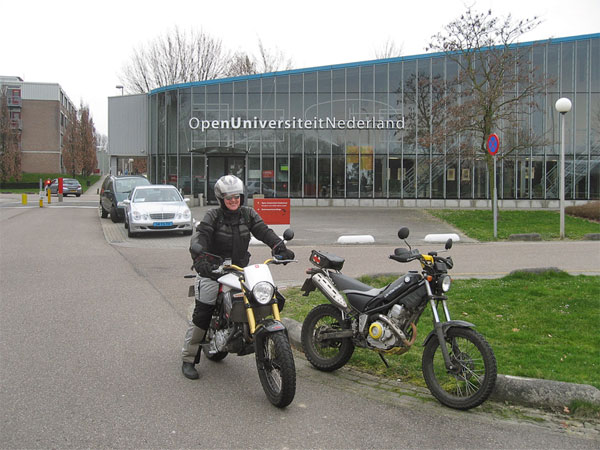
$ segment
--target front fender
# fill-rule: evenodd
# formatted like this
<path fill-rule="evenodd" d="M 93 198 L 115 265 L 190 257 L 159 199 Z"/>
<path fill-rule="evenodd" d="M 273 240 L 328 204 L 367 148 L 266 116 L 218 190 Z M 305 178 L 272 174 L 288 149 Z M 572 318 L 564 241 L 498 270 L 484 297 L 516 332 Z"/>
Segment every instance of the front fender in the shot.
<path fill-rule="evenodd" d="M 266 335 L 277 332 L 284 331 L 287 337 L 287 330 L 284 324 L 278 320 L 272 319 L 265 319 L 258 324 L 256 331 L 254 335 L 255 347 L 255 352 L 261 361 L 264 357 L 264 352 L 263 341 Z"/>
<path fill-rule="evenodd" d="M 285 326 L 282 322 L 274 319 L 267 319 L 262 321 L 258 325 L 254 336 L 255 340 L 258 340 L 264 338 L 265 334 L 284 330 L 287 336 L 287 330 Z"/>
<path fill-rule="evenodd" d="M 460 320 L 453 320 L 441 323 L 440 325 L 442 328 L 443 334 L 445 335 L 448 329 L 455 327 L 460 328 L 475 328 L 475 325 L 469 322 L 464 321 Z M 428 335 L 422 345 L 425 346 L 432 337 L 436 335 L 436 331 L 434 328 Z"/>

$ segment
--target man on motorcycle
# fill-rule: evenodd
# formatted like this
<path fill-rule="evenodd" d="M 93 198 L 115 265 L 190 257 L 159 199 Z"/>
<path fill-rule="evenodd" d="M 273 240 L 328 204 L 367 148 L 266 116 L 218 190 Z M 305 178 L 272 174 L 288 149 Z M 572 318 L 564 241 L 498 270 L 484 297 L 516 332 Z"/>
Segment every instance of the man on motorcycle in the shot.
<path fill-rule="evenodd" d="M 203 254 L 195 254 L 191 249 L 192 244 L 199 244 L 204 252 L 214 254 L 226 259 L 231 259 L 232 264 L 244 267 L 248 265 L 250 257 L 248 250 L 251 234 L 274 250 L 274 253 L 284 259 L 294 259 L 294 253 L 286 248 L 282 240 L 263 221 L 255 210 L 244 205 L 244 184 L 237 176 L 225 175 L 216 182 L 214 189 L 215 195 L 221 206 L 207 212 L 203 219 L 197 226 L 194 234 L 191 239 L 190 252 L 194 263 L 194 267 L 198 274 L 195 281 L 195 306 L 190 324 L 185 336 L 182 352 L 183 365 L 182 370 L 184 376 L 190 379 L 198 379 L 199 375 L 195 367 L 200 358 L 200 347 L 210 323 L 219 288 L 212 273 L 213 265 Z"/>

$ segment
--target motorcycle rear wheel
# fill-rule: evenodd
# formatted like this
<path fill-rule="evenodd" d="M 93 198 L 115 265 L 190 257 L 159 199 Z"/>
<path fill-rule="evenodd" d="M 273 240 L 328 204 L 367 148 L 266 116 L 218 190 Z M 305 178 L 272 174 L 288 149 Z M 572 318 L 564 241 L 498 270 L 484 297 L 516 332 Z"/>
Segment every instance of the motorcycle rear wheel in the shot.
<path fill-rule="evenodd" d="M 296 371 L 292 351 L 287 337 L 284 331 L 278 331 L 267 334 L 261 342 L 262 350 L 256 349 L 256 361 L 260 382 L 267 397 L 271 403 L 277 407 L 282 408 L 287 406 L 292 402 L 295 395 L 296 385 Z M 254 345 L 259 345 L 258 342 Z"/>
<path fill-rule="evenodd" d="M 332 331 L 340 331 L 344 329 L 348 329 L 348 325 L 343 321 L 341 313 L 337 308 L 330 304 L 323 304 L 317 306 L 311 310 L 304 320 L 301 333 L 301 341 L 305 355 L 308 360 L 313 366 L 322 371 L 334 371 L 344 366 L 352 356 L 354 349 L 354 345 L 351 338 L 334 339 L 323 341 L 320 340 L 320 336 L 323 332 Z"/>
<path fill-rule="evenodd" d="M 428 342 L 424 350 L 422 358 L 422 367 L 423 375 L 427 385 L 433 396 L 443 404 L 454 409 L 465 410 L 473 408 L 484 402 L 490 395 L 494 387 L 497 375 L 497 363 L 493 352 L 490 346 L 483 336 L 471 329 L 465 328 L 450 328 L 446 333 L 447 348 L 451 359 L 457 370 L 453 372 L 447 371 L 437 336 L 433 336 Z"/>

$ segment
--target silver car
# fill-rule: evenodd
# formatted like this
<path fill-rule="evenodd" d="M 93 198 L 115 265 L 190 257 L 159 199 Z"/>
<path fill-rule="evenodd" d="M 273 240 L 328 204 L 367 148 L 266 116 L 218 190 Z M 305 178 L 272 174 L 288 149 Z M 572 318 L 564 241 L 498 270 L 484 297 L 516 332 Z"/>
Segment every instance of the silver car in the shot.
<path fill-rule="evenodd" d="M 133 237 L 141 233 L 176 231 L 181 231 L 185 235 L 191 235 L 193 230 L 193 218 L 188 204 L 189 200 L 183 198 L 177 188 L 171 185 L 149 185 L 145 186 L 136 186 L 128 197 L 117 205 L 125 208 L 125 227 L 128 231 L 128 236 Z"/>
<path fill-rule="evenodd" d="M 63 178 L 63 196 L 65 197 L 70 194 L 75 195 L 78 197 L 82 195 L 82 187 L 80 183 L 77 179 L 69 178 Z M 54 178 L 47 188 L 53 196 L 58 194 L 59 180 Z"/>

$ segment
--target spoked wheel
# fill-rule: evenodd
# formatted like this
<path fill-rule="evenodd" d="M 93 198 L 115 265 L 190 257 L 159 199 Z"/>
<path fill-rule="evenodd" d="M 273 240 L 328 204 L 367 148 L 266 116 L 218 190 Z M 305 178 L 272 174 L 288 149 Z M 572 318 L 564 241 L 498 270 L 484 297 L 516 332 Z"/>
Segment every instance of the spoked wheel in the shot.
<path fill-rule="evenodd" d="M 290 345 L 286 334 L 282 331 L 268 333 L 261 342 L 262 348 L 256 351 L 256 361 L 260 382 L 267 397 L 272 404 L 281 408 L 285 407 L 291 403 L 295 395 L 296 383 L 296 373 L 294 360 Z M 257 341 L 256 345 L 260 345 Z"/>
<path fill-rule="evenodd" d="M 474 330 L 465 328 L 450 328 L 446 334 L 447 348 L 453 365 L 455 366 L 454 370 L 447 370 L 444 360 L 436 335 L 431 338 L 424 349 L 422 360 L 422 369 L 425 380 L 430 391 L 441 403 L 452 408 L 464 410 L 478 406 L 490 396 L 494 387 L 497 375 L 497 366 L 495 357 L 490 346 L 484 338 Z"/>
<path fill-rule="evenodd" d="M 354 345 L 351 338 L 326 339 L 327 333 L 341 331 L 350 327 L 342 321 L 341 312 L 332 305 L 328 304 L 319 305 L 309 312 L 303 323 L 301 335 L 301 340 L 304 352 L 309 362 L 318 369 L 324 371 L 333 371 L 345 365 L 353 354 L 354 349 Z"/>

